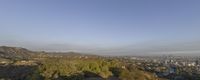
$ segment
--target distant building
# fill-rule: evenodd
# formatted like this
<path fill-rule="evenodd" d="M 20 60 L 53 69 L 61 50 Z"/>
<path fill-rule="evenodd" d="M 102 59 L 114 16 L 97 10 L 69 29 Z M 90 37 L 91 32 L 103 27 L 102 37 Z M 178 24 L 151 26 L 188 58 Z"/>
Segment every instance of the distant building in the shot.
<path fill-rule="evenodd" d="M 170 67 L 169 69 L 169 73 L 172 74 L 172 73 L 176 73 L 176 67 Z"/>

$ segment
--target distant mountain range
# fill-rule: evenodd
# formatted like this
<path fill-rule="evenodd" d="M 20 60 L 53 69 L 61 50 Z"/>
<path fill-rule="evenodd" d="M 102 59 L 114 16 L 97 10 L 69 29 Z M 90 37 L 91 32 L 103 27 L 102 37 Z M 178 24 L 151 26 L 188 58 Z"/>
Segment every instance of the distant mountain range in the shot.
<path fill-rule="evenodd" d="M 2 58 L 17 59 L 25 59 L 29 58 L 34 55 L 33 53 L 35 52 L 31 51 L 30 51 L 24 48 L 16 47 L 1 46 L 0 47 L 0 57 Z"/>
<path fill-rule="evenodd" d="M 13 59 L 29 59 L 35 57 L 42 56 L 40 55 L 44 56 L 51 57 L 56 57 L 60 56 L 58 57 L 62 56 L 64 57 L 68 56 L 66 57 L 82 56 L 91 56 L 93 57 L 97 55 L 84 54 L 73 52 L 49 52 L 39 51 L 41 52 L 37 51 L 32 51 L 24 48 L 18 47 L 12 47 L 4 46 L 0 46 L 0 58 Z"/>

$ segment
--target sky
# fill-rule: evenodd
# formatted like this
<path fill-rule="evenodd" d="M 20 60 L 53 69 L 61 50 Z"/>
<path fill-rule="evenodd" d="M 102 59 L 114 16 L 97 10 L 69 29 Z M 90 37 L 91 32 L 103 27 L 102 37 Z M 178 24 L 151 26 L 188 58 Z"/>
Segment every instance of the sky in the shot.
<path fill-rule="evenodd" d="M 149 54 L 182 53 L 198 53 L 200 49 L 200 1 L 198 0 L 0 0 L 0 45 L 15 46 L 24 47 L 33 50 L 58 51 L 77 51 L 81 52 L 98 54 L 121 55 L 128 55 L 141 54 L 141 53 L 145 55 Z"/>

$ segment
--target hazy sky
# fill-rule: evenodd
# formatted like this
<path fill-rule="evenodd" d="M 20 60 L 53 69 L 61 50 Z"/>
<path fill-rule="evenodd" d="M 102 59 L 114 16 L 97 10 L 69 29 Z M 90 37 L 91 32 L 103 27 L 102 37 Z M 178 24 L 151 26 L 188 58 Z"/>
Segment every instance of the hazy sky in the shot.
<path fill-rule="evenodd" d="M 98 52 L 100 54 L 101 52 L 115 54 L 113 51 L 118 52 L 130 54 L 139 53 L 143 53 L 152 51 L 151 53 L 160 51 L 165 52 L 172 51 L 181 51 L 186 50 L 193 51 L 200 50 L 200 46 L 196 45 L 200 43 L 200 0 L 70 0 L 4 0 L 0 0 L 0 45 L 9 45 L 27 47 L 34 50 L 65 51 L 71 50 L 80 51 Z M 181 46 L 187 43 L 186 47 Z"/>

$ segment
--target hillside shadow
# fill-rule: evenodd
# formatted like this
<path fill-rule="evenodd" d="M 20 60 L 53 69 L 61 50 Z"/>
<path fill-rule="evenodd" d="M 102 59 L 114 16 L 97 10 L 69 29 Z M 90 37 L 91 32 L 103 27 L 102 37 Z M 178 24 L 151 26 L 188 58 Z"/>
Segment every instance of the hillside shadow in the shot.
<path fill-rule="evenodd" d="M 97 74 L 89 71 L 83 71 L 82 73 L 78 73 L 68 76 L 60 76 L 59 74 L 58 78 L 54 79 L 57 80 L 102 80 L 104 79 Z"/>
<path fill-rule="evenodd" d="M 112 67 L 108 69 L 112 72 L 112 73 L 114 77 L 119 77 L 120 74 L 122 70 L 120 69 L 122 68 Z"/>
<path fill-rule="evenodd" d="M 29 80 L 33 79 L 31 80 L 35 79 L 39 80 L 43 80 L 42 76 L 40 76 L 40 75 L 36 73 L 37 69 L 37 66 L 20 65 L 0 65 L 0 79 L 3 80 Z"/>

